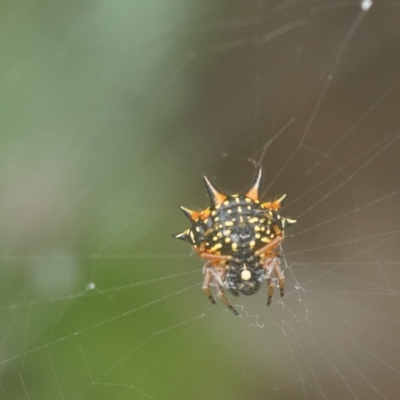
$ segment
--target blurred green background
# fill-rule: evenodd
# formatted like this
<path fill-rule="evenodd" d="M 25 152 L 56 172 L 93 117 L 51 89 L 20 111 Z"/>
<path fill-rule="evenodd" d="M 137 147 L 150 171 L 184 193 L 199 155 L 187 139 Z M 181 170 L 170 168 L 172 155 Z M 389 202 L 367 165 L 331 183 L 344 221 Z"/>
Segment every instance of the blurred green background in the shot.
<path fill-rule="evenodd" d="M 399 139 L 400 3 L 376 4 L 366 13 L 358 2 L 326 1 L 91 1 L 0 1 L 0 119 L 1 123 L 0 170 L 0 398 L 9 399 L 272 399 L 397 399 L 400 388 L 398 235 L 400 226 L 398 206 Z M 248 189 L 260 164 L 264 170 L 264 199 L 289 193 L 283 216 L 301 219 L 284 240 L 282 262 L 287 281 L 287 295 L 282 302 L 276 295 L 270 309 L 265 308 L 266 287 L 255 297 L 232 299 L 242 316 L 235 318 L 220 304 L 212 307 L 201 291 L 202 263 L 185 244 L 170 237 L 189 226 L 177 204 L 197 209 L 209 204 L 201 177 L 204 172 L 220 190 L 230 193 Z"/>

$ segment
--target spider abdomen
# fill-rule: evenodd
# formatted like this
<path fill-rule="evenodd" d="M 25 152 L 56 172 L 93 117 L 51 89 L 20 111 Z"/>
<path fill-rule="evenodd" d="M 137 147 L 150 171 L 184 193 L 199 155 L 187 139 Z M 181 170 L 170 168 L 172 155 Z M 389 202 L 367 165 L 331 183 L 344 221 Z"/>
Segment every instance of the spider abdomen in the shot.
<path fill-rule="evenodd" d="M 228 197 L 221 205 L 209 208 L 205 218 L 200 215 L 193 223 L 188 233 L 191 243 L 194 247 L 213 254 L 231 255 L 242 258 L 263 247 L 278 235 L 282 234 L 283 227 L 277 224 L 274 220 L 283 220 L 276 211 L 266 210 L 262 204 L 254 201 L 248 197 L 236 195 Z"/>

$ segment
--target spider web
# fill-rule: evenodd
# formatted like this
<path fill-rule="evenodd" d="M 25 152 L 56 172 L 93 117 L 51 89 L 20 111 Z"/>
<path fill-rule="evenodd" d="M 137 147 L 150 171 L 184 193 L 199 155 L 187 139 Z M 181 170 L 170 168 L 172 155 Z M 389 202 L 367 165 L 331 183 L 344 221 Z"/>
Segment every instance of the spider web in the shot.
<path fill-rule="evenodd" d="M 0 38 L 4 51 L 1 86 L 3 138 L 0 161 L 1 200 L 0 329 L 0 398 L 10 399 L 266 399 L 397 399 L 400 388 L 400 250 L 399 175 L 400 125 L 398 106 L 400 99 L 400 2 L 312 1 L 297 0 L 244 2 L 234 1 L 168 2 L 23 2 L 2 4 Z M 264 170 L 262 196 L 267 201 L 289 193 L 281 215 L 300 220 L 288 230 L 282 248 L 281 266 L 286 278 L 285 297 L 281 300 L 276 290 L 271 307 L 266 308 L 267 284 L 256 296 L 229 298 L 241 315 L 235 318 L 220 301 L 213 307 L 201 291 L 202 263 L 185 244 L 169 237 L 189 225 L 177 207 L 178 203 L 197 210 L 209 204 L 200 176 L 204 172 L 221 192 L 233 193 L 246 191 L 260 165 Z"/>

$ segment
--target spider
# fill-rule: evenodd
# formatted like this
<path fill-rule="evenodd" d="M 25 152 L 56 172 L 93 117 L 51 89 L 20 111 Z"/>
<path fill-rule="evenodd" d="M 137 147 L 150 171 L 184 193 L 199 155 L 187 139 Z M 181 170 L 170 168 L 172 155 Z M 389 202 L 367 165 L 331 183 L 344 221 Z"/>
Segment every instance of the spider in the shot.
<path fill-rule="evenodd" d="M 294 224 L 297 220 L 282 217 L 278 212 L 287 194 L 272 202 L 260 202 L 259 197 L 262 170 L 261 167 L 251 188 L 245 195 L 235 194 L 228 196 L 217 191 L 211 184 L 207 177 L 203 176 L 211 201 L 211 206 L 201 211 L 193 211 L 181 206 L 181 211 L 193 222 L 190 228 L 173 236 L 189 243 L 202 259 L 206 260 L 203 270 L 204 278 L 202 289 L 212 304 L 216 304 L 215 300 L 210 291 L 210 285 L 214 286 L 218 297 L 229 309 L 235 315 L 240 315 L 225 296 L 223 289 L 227 289 L 235 296 L 242 294 L 248 296 L 258 292 L 264 279 L 268 284 L 267 307 L 271 304 L 275 286 L 274 282 L 275 278 L 279 283 L 280 296 L 283 297 L 285 280 L 279 261 L 280 254 L 277 250 L 284 237 L 284 231 L 287 226 Z"/>

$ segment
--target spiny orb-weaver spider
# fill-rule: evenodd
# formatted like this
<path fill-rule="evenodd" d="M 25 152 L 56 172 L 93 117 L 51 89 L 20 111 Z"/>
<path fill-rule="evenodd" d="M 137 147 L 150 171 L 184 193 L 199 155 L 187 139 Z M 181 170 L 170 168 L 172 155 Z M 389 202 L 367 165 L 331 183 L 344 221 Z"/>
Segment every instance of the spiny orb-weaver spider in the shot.
<path fill-rule="evenodd" d="M 285 279 L 280 267 L 278 247 L 283 240 L 285 227 L 294 224 L 297 220 L 282 217 L 278 212 L 287 194 L 272 202 L 260 202 L 259 194 L 262 172 L 260 167 L 252 188 L 244 195 L 235 194 L 228 196 L 217 191 L 211 184 L 206 176 L 203 177 L 211 200 L 211 206 L 201 211 L 193 211 L 181 206 L 181 210 L 192 222 L 191 228 L 173 236 L 191 244 L 201 258 L 206 260 L 203 270 L 204 278 L 202 289 L 213 305 L 216 303 L 210 291 L 210 285 L 215 286 L 217 295 L 223 302 L 235 315 L 239 315 L 224 294 L 223 288 L 228 289 L 234 296 L 245 295 L 252 295 L 258 292 L 263 281 L 267 280 L 269 288 L 267 302 L 267 307 L 271 304 L 274 287 L 274 277 L 279 281 L 280 296 L 284 296 L 284 287 Z"/>

